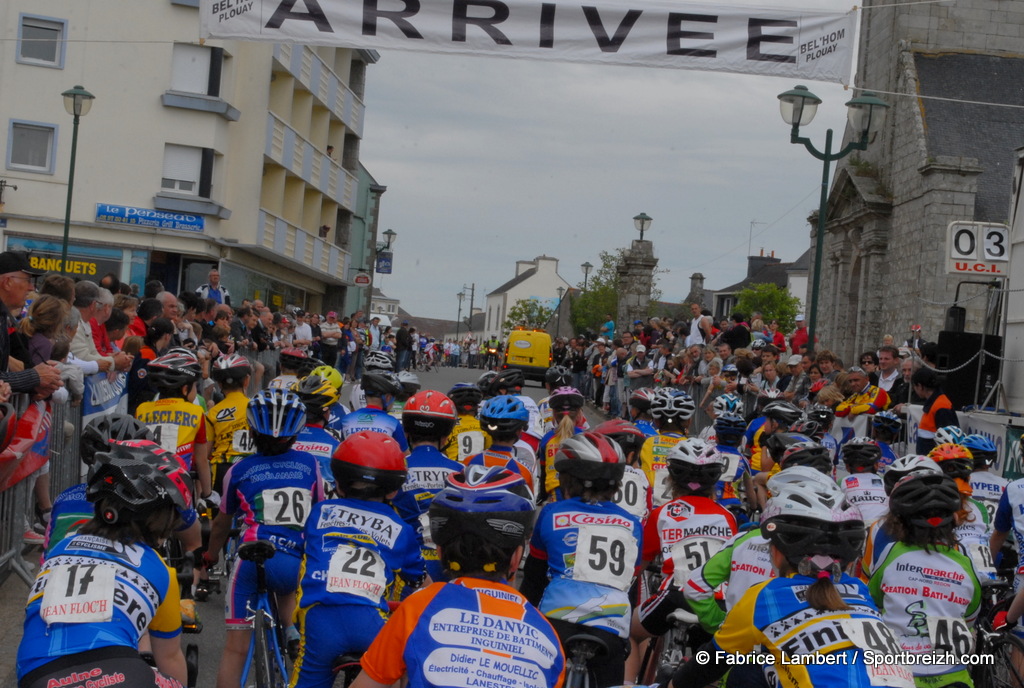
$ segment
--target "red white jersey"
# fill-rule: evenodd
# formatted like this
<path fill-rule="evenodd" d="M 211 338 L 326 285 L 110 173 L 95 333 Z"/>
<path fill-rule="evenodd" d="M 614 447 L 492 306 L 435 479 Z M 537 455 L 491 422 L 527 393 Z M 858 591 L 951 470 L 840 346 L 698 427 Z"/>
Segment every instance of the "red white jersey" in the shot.
<path fill-rule="evenodd" d="M 675 587 L 681 587 L 692 570 L 699 568 L 719 550 L 738 530 L 736 520 L 733 514 L 709 498 L 698 496 L 684 496 L 672 500 L 655 509 L 646 523 L 643 538 L 643 561 L 653 561 L 659 553 L 663 557 L 662 570 L 664 577 L 663 586 L 674 580 Z"/>

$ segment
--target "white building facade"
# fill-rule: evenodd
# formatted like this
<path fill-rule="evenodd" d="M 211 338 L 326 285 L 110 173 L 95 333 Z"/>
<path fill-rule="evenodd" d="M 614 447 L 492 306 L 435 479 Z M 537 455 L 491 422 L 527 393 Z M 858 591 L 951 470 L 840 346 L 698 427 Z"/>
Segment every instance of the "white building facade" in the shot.
<path fill-rule="evenodd" d="M 564 293 L 568 291 L 571 285 L 558 275 L 558 259 L 543 255 L 531 260 L 520 260 L 516 262 L 514 277 L 496 289 L 487 294 L 485 306 L 485 329 L 483 333 L 485 339 L 494 336 L 503 337 L 505 331 L 504 324 L 509 310 L 520 300 L 538 300 L 544 308 L 556 309 L 559 300 L 558 289 L 562 288 Z"/>

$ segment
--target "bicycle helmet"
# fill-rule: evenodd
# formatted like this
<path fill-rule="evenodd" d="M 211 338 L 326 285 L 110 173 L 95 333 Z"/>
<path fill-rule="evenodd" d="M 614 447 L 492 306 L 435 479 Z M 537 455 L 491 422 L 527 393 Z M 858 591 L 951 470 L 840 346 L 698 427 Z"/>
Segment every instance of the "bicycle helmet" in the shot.
<path fill-rule="evenodd" d="M 934 438 L 936 445 L 949 444 L 961 445 L 967 434 L 959 427 L 955 425 L 948 425 L 939 428 L 936 430 Z"/>
<path fill-rule="evenodd" d="M 368 397 L 383 397 L 387 395 L 395 397 L 401 394 L 402 390 L 402 386 L 401 382 L 396 374 L 388 370 L 378 370 L 380 371 L 365 372 L 361 378 L 360 382 L 363 393 Z"/>
<path fill-rule="evenodd" d="M 758 351 L 762 350 L 766 347 L 767 343 L 765 340 L 758 337 L 755 337 L 751 343 L 750 348 L 754 351 Z"/>
<path fill-rule="evenodd" d="M 549 367 L 545 373 L 545 384 L 552 389 L 567 386 L 571 386 L 572 382 L 572 374 L 569 368 L 559 365 Z"/>
<path fill-rule="evenodd" d="M 311 416 L 322 417 L 326 409 L 340 400 L 340 393 L 331 383 L 317 375 L 312 374 L 292 384 L 291 391 L 295 393 L 304 406 L 307 414 Z"/>
<path fill-rule="evenodd" d="M 903 425 L 902 419 L 897 415 L 890 411 L 881 411 L 872 416 L 872 424 L 875 428 L 890 432 L 895 435 L 899 433 Z"/>
<path fill-rule="evenodd" d="M 251 398 L 247 406 L 246 415 L 249 426 L 254 434 L 277 438 L 295 438 L 306 424 L 306 410 L 298 395 L 290 391 L 275 388 L 262 390 Z"/>
<path fill-rule="evenodd" d="M 682 421 L 690 419 L 696 410 L 696 406 L 692 398 L 684 391 L 668 388 L 663 388 L 656 391 L 650 407 L 650 412 L 653 418 L 662 420 L 671 419 Z"/>
<path fill-rule="evenodd" d="M 825 447 L 813 441 L 799 441 L 787 447 L 784 452 L 779 463 L 780 470 L 785 471 L 788 467 L 799 466 L 807 466 L 815 469 L 826 475 L 830 475 L 832 470 L 832 459 L 830 451 Z"/>
<path fill-rule="evenodd" d="M 761 415 L 773 420 L 788 428 L 800 418 L 802 414 L 799 408 L 789 402 L 774 400 L 764 406 Z"/>
<path fill-rule="evenodd" d="M 675 484 L 688 489 L 693 492 L 703 492 L 709 490 L 721 477 L 728 464 L 726 457 L 718 451 L 715 445 L 707 443 L 696 437 L 684 439 L 672 447 L 666 457 L 668 471 Z"/>
<path fill-rule="evenodd" d="M 743 403 L 739 396 L 731 393 L 727 393 L 716 397 L 712 403 L 712 408 L 717 416 L 728 413 L 743 415 Z"/>
<path fill-rule="evenodd" d="M 818 423 L 822 429 L 823 433 L 828 431 L 831 427 L 834 421 L 835 415 L 831 407 L 821 404 L 811 404 L 804 412 L 804 418 Z"/>
<path fill-rule="evenodd" d="M 886 493 L 891 493 L 892 487 L 902 478 L 912 473 L 923 472 L 942 473 L 942 470 L 935 461 L 926 456 L 920 455 L 907 455 L 895 459 L 883 475 L 883 480 Z"/>
<path fill-rule="evenodd" d="M 457 421 L 457 415 L 455 405 L 449 397 L 437 391 L 428 390 L 416 393 L 408 399 L 402 413 L 402 425 L 407 435 L 438 440 L 450 435 Z"/>
<path fill-rule="evenodd" d="M 969 450 L 973 457 L 973 466 L 975 470 L 993 465 L 997 459 L 998 449 L 992 440 L 980 434 L 971 434 L 966 437 L 963 442 L 963 446 Z"/>
<path fill-rule="evenodd" d="M 799 420 L 790 426 L 789 431 L 793 433 L 802 434 L 812 438 L 819 442 L 824 436 L 825 432 L 821 425 L 818 421 L 809 419 L 805 417 Z"/>
<path fill-rule="evenodd" d="M 736 447 L 742 442 L 747 426 L 745 419 L 739 413 L 724 413 L 716 418 L 714 422 L 714 429 L 717 443 L 725 445 Z"/>
<path fill-rule="evenodd" d="M 151 434 L 148 427 L 130 415 L 116 413 L 107 415 L 101 415 L 89 421 L 83 429 L 80 442 L 80 458 L 86 465 L 93 465 L 95 457 L 98 453 L 109 451 L 113 441 L 138 440 L 151 440 Z"/>
<path fill-rule="evenodd" d="M 812 438 L 803 434 L 788 432 L 772 433 L 764 442 L 763 446 L 768 453 L 772 460 L 776 463 L 780 462 L 787 448 L 795 444 L 800 443 L 813 442 Z"/>
<path fill-rule="evenodd" d="M 961 499 L 957 483 L 951 476 L 940 473 L 918 471 L 904 476 L 894 484 L 889 497 L 889 510 L 893 513 L 909 522 L 912 526 L 923 529 L 951 526 L 954 522 L 956 513 L 961 507 Z"/>
<path fill-rule="evenodd" d="M 481 407 L 479 420 L 484 430 L 489 433 L 506 434 L 525 428 L 529 421 L 529 413 L 524 404 L 516 396 L 502 395 L 504 396 L 491 398 Z"/>
<path fill-rule="evenodd" d="M 106 523 L 111 524 L 145 518 L 151 512 L 162 507 L 173 507 L 180 512 L 192 507 L 193 480 L 177 456 L 149 440 L 130 440 L 113 443 L 107 451 L 97 453 L 87 482 L 86 498 L 92 503 L 102 502 L 102 510 L 96 514 Z"/>
<path fill-rule="evenodd" d="M 611 483 L 616 483 L 622 479 L 625 468 L 625 458 L 619 445 L 603 435 L 596 432 L 588 432 L 575 435 L 562 441 L 554 458 L 554 468 L 558 473 L 572 476 L 582 481 L 585 487 L 594 487 L 596 482 L 604 482 L 606 486 Z"/>
<path fill-rule="evenodd" d="M 525 377 L 523 372 L 518 369 L 510 368 L 499 371 L 490 383 L 490 392 L 492 396 L 499 394 L 503 389 L 511 394 L 519 394 L 522 388 L 525 384 Z"/>
<path fill-rule="evenodd" d="M 779 399 L 783 397 L 783 391 L 776 388 L 766 388 L 759 391 L 759 402 L 767 404 L 774 400 Z"/>
<path fill-rule="evenodd" d="M 176 349 L 148 362 L 146 366 L 148 379 L 160 390 L 178 390 L 184 386 L 193 384 L 201 380 L 202 368 L 195 354 L 185 349 Z"/>
<path fill-rule="evenodd" d="M 344 379 L 341 373 L 335 367 L 328 365 L 321 365 L 315 367 L 310 371 L 310 375 L 317 375 L 331 384 L 340 392 L 344 385 Z"/>
<path fill-rule="evenodd" d="M 873 439 L 866 437 L 854 437 L 844 443 L 841 449 L 841 457 L 848 471 L 852 473 L 872 472 L 882 457 L 881 447 Z"/>
<path fill-rule="evenodd" d="M 339 444 L 332 455 L 331 470 L 337 485 L 344 491 L 358 481 L 366 483 L 382 496 L 400 489 L 405 482 L 407 475 L 407 468 L 404 453 L 396 440 L 389 435 L 366 430 L 354 433 Z"/>
<path fill-rule="evenodd" d="M 314 369 L 327 365 L 322 360 L 314 357 L 309 357 L 302 363 L 301 363 L 297 369 L 297 376 L 301 378 L 310 375 Z"/>
<path fill-rule="evenodd" d="M 245 378 L 251 374 L 252 368 L 248 360 L 239 354 L 227 354 L 217 358 L 211 365 L 210 375 L 217 383 L 239 386 L 244 382 Z"/>
<path fill-rule="evenodd" d="M 584 404 L 584 396 L 576 389 L 569 386 L 556 388 L 548 398 L 548 404 L 552 411 L 572 412 L 583 408 Z"/>
<path fill-rule="evenodd" d="M 470 465 L 461 473 L 448 475 L 446 487 L 436 494 L 429 507 L 430 532 L 433 541 L 442 548 L 470 534 L 482 543 L 491 543 L 503 552 L 511 552 L 526 542 L 532 529 L 535 513 L 531 496 L 522 476 L 496 466 L 489 467 Z M 450 564 L 450 569 L 459 570 Z"/>
<path fill-rule="evenodd" d="M 796 467 L 770 478 L 767 489 L 772 493 L 761 516 L 761 533 L 800 574 L 817 578 L 828 577 L 835 581 L 840 580 L 844 569 L 861 555 L 866 538 L 866 529 L 859 510 L 845 502 L 845 494 L 834 482 L 801 474 L 797 477 L 787 473 L 808 469 Z"/>
<path fill-rule="evenodd" d="M 649 413 L 652 405 L 655 394 L 655 390 L 648 388 L 640 388 L 632 392 L 628 401 L 630 408 L 636 409 L 643 413 Z"/>
<path fill-rule="evenodd" d="M 395 367 L 395 359 L 390 353 L 378 350 L 372 350 L 364 353 L 363 367 L 365 371 L 394 371 Z"/>
<path fill-rule="evenodd" d="M 420 380 L 415 373 L 408 371 L 401 371 L 397 376 L 402 388 L 401 396 L 406 399 L 414 395 L 420 390 L 421 386 Z"/>
<path fill-rule="evenodd" d="M 625 455 L 639 451 L 647 437 L 642 431 L 630 422 L 620 419 L 613 419 L 605 422 L 596 427 L 594 431 L 616 442 L 622 450 Z"/>
<path fill-rule="evenodd" d="M 946 475 L 968 481 L 973 468 L 973 456 L 968 448 L 959 444 L 943 443 L 936 446 L 929 452 L 928 457 L 935 461 Z"/>
<path fill-rule="evenodd" d="M 486 397 L 492 396 L 490 391 L 491 387 L 491 381 L 497 376 L 497 372 L 493 371 L 487 371 L 479 377 L 476 383 L 477 386 Z"/>
<path fill-rule="evenodd" d="M 449 390 L 447 395 L 455 405 L 460 413 L 467 414 L 475 414 L 478 407 L 483 400 L 483 393 L 476 385 L 468 383 L 458 383 Z"/>
<path fill-rule="evenodd" d="M 307 354 L 299 348 L 289 347 L 281 350 L 279 354 L 279 361 L 281 368 L 296 371 L 300 371 L 306 366 L 308 359 Z"/>

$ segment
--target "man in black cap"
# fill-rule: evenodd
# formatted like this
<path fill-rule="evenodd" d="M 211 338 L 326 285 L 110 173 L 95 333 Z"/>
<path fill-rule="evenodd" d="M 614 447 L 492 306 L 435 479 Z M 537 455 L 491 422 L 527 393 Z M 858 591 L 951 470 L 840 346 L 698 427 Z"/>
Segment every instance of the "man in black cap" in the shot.
<path fill-rule="evenodd" d="M 43 399 L 62 386 L 59 372 L 52 361 L 41 363 L 30 369 L 14 372 L 9 369 L 11 346 L 11 335 L 14 331 L 15 322 L 11 314 L 12 310 L 20 311 L 26 301 L 27 296 L 34 288 L 34 279 L 43 272 L 32 267 L 26 253 L 22 251 L 7 251 L 0 254 L 0 380 L 9 384 L 13 392 L 31 392 Z"/>

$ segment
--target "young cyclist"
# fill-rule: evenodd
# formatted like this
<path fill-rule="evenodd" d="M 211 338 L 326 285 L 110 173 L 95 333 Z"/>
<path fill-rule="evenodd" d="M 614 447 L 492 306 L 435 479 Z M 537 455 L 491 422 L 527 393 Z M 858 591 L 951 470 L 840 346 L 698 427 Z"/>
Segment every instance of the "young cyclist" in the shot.
<path fill-rule="evenodd" d="M 882 525 L 895 542 L 878 564 L 870 579 L 869 587 L 886 623 L 895 635 L 902 652 L 925 655 L 941 654 L 960 655 L 969 653 L 973 640 L 973 623 L 980 605 L 982 588 L 971 559 L 959 549 L 955 532 L 957 513 L 961 508 L 961 495 L 955 482 L 950 476 L 939 473 L 918 471 L 901 478 L 891 490 L 889 513 Z M 929 662 L 912 665 L 918 686 L 973 685 L 968 668 L 958 663 L 933 664 Z"/>
<path fill-rule="evenodd" d="M 611 500 L 644 523 L 652 508 L 651 486 L 644 472 L 640 466 L 640 451 L 647 436 L 632 423 L 621 419 L 612 419 L 601 424 L 593 431 L 609 438 L 619 446 L 625 457 L 625 467 L 620 486 Z"/>
<path fill-rule="evenodd" d="M 341 400 L 341 395 L 344 385 L 344 376 L 334 367 L 330 365 L 315 366 L 308 375 L 316 375 L 329 382 L 335 389 L 338 394 L 338 401 L 330 405 L 326 410 L 326 427 L 340 432 L 340 423 L 342 418 L 351 411 Z"/>
<path fill-rule="evenodd" d="M 624 456 L 616 443 L 597 433 L 583 433 L 562 441 L 552 466 L 559 474 L 562 499 L 546 504 L 538 514 L 520 590 L 551 622 L 563 643 L 580 634 L 594 635 L 605 642 L 609 651 L 589 663 L 600 688 L 621 684 L 624 679 L 624 667 L 628 646 L 631 611 L 629 592 L 639 560 L 642 526 L 639 519 L 611 501 L 620 484 L 625 469 Z"/>
<path fill-rule="evenodd" d="M 644 387 L 632 391 L 628 400 L 628 408 L 629 420 L 635 424 L 646 436 L 651 437 L 658 434 L 651 411 L 652 402 L 656 393 L 654 389 Z"/>
<path fill-rule="evenodd" d="M 525 384 L 525 377 L 522 371 L 517 369 L 508 369 L 500 371 L 490 382 L 490 396 L 510 395 L 514 396 L 520 400 L 529 413 L 529 422 L 521 438 L 535 454 L 540 455 L 539 445 L 544 434 L 540 413 L 537 402 L 527 395 L 522 394 L 522 389 Z"/>
<path fill-rule="evenodd" d="M 801 410 L 789 402 L 775 400 L 765 405 L 760 416 L 749 423 L 745 437 L 745 450 L 749 457 L 752 476 L 764 471 L 770 471 L 774 465 L 771 458 L 764 453 L 763 449 L 766 442 L 772 434 L 787 431 L 791 425 L 798 421 L 802 415 Z"/>
<path fill-rule="evenodd" d="M 531 457 L 517 443 L 529 420 L 528 412 L 517 397 L 506 395 L 489 399 L 482 407 L 480 413 L 480 423 L 491 440 L 491 446 L 481 453 L 468 458 L 465 465 L 498 466 L 520 474 L 533 495 L 539 484 L 539 480 L 530 463 Z"/>
<path fill-rule="evenodd" d="M 433 686 L 468 685 L 467 679 L 533 688 L 562 688 L 564 681 L 565 659 L 557 636 L 549 621 L 506 582 L 518 569 L 534 518 L 532 499 L 521 477 L 497 467 L 468 466 L 465 473 L 452 475 L 447 487 L 434 498 L 429 512 L 432 538 L 437 545 L 442 565 L 454 580 L 434 584 L 403 601 L 361 659 L 363 670 L 351 688 L 386 688 L 406 675 L 409 688 L 427 688 Z"/>
<path fill-rule="evenodd" d="M 734 414 L 742 417 L 743 413 L 743 403 L 738 395 L 731 393 L 725 393 L 715 398 L 711 405 L 711 422 L 699 433 L 699 438 L 708 441 L 713 441 L 715 430 L 715 421 L 724 414 Z"/>
<path fill-rule="evenodd" d="M 930 451 L 928 456 L 938 464 L 943 473 L 955 480 L 961 495 L 961 507 L 956 516 L 955 534 L 961 546 L 967 551 L 978 573 L 988 577 L 995 577 L 995 569 L 991 552 L 991 544 L 993 529 L 989 515 L 984 505 L 972 497 L 972 489 L 969 482 L 973 468 L 973 457 L 967 448 L 958 444 L 945 443 L 939 444 Z"/>
<path fill-rule="evenodd" d="M 882 411 L 872 416 L 872 437 L 878 444 L 882 452 L 882 458 L 880 462 L 880 473 L 884 473 L 893 462 L 898 458 L 892 447 L 894 443 L 899 442 L 903 426 L 903 420 L 892 411 Z"/>
<path fill-rule="evenodd" d="M 581 432 L 583 415 L 584 396 L 573 387 L 561 387 L 554 390 L 548 398 L 548 402 L 552 415 L 553 429 L 544 434 L 539 447 L 540 469 L 543 485 L 541 492 L 541 502 L 552 496 L 557 500 L 560 496 L 557 470 L 553 470 L 553 463 L 562 442 Z"/>
<path fill-rule="evenodd" d="M 395 439 L 405 452 L 409 449 L 400 421 L 387 413 L 395 397 L 401 393 L 401 384 L 394 372 L 387 371 L 363 372 L 360 391 L 365 399 L 365 405 L 357 408 L 343 417 L 340 423 L 342 436 L 346 437 L 357 432 L 367 430 L 388 435 Z"/>
<path fill-rule="evenodd" d="M 865 661 L 863 650 L 892 654 L 899 647 L 877 611 L 865 585 L 842 571 L 859 556 L 866 533 L 858 511 L 843 504 L 843 494 L 833 482 L 817 481 L 775 483 L 761 522 L 762 535 L 770 542 L 770 556 L 779 576 L 751 587 L 732 608 L 712 640 L 694 654 L 703 661 L 690 660 L 676 671 L 669 685 L 674 688 L 709 685 L 730 670 L 729 655 L 748 654 L 759 645 L 774 657 L 774 664 L 761 663 L 760 685 L 777 685 L 783 688 L 826 686 L 830 688 L 865 688 L 884 685 L 912 688 L 912 675 L 901 666 L 871 664 Z M 759 685 L 752 680 L 738 685 Z"/>
<path fill-rule="evenodd" d="M 398 587 L 404 596 L 421 584 L 425 574 L 416 529 L 398 518 L 389 503 L 407 478 L 404 452 L 390 436 L 364 430 L 350 436 L 337 448 L 331 463 L 338 497 L 316 504 L 306 522 L 297 614 L 302 637 L 290 684 L 294 688 L 330 688 L 334 682 L 333 662 L 339 654 L 364 651 L 383 627 L 388 613 L 387 600 Z"/>
<path fill-rule="evenodd" d="M 468 383 L 458 383 L 449 390 L 447 395 L 455 405 L 458 416 L 456 424 L 450 436 L 449 443 L 442 449 L 449 459 L 464 463 L 472 456 L 481 453 L 490 446 L 490 437 L 484 433 L 477 417 L 479 406 L 485 395 L 476 385 Z"/>
<path fill-rule="evenodd" d="M 652 502 L 655 507 L 661 506 L 673 498 L 667 458 L 673 447 L 685 438 L 685 434 L 689 420 L 697 408 L 693 400 L 687 393 L 669 388 L 662 388 L 655 393 L 651 403 L 650 412 L 654 420 L 657 434 L 648 438 L 641 449 L 640 458 L 642 468 L 652 486 Z"/>
<path fill-rule="evenodd" d="M 572 387 L 572 374 L 568 367 L 560 365 L 555 365 L 548 368 L 545 373 L 544 386 L 549 395 L 556 389 L 563 387 Z M 550 406 L 548 402 L 548 396 L 537 402 L 540 418 L 541 432 L 546 433 L 555 428 Z"/>
<path fill-rule="evenodd" d="M 340 433 L 325 426 L 329 409 L 339 400 L 338 391 L 331 383 L 317 375 L 310 374 L 293 385 L 292 389 L 304 406 L 306 413 L 306 422 L 292 446 L 293 450 L 312 454 L 320 464 L 320 471 L 325 483 L 325 494 L 333 495 L 334 482 L 331 466 L 332 456 L 342 440 Z"/>
<path fill-rule="evenodd" d="M 292 450 L 292 446 L 305 423 L 305 409 L 295 393 L 277 388 L 262 391 L 252 398 L 247 408 L 247 418 L 253 437 L 255 452 L 229 468 L 224 480 L 225 488 L 221 510 L 212 525 L 209 546 L 203 562 L 208 566 L 215 564 L 229 534 L 234 515 L 242 516 L 242 542 L 261 540 L 272 542 L 278 551 L 265 564 L 268 588 L 277 596 L 280 619 L 286 622 L 291 619 L 295 606 L 295 592 L 298 586 L 305 520 L 314 504 L 323 500 L 323 483 L 316 458 L 306 453 Z M 250 561 L 237 561 L 232 570 L 226 595 L 226 623 L 228 631 L 217 679 L 217 688 L 235 688 L 239 683 L 251 634 L 251 626 L 246 620 L 246 609 L 256 596 L 256 565 Z"/>
<path fill-rule="evenodd" d="M 715 445 L 720 453 L 726 458 L 727 464 L 720 481 L 716 484 L 715 493 L 717 503 L 733 512 L 741 526 L 749 520 L 744 505 L 746 501 L 747 509 L 752 511 L 753 485 L 750 475 L 749 463 L 740 450 L 746 425 L 742 416 L 735 412 L 724 411 L 716 417 L 713 425 L 709 426 L 712 430 L 707 442 Z"/>
<path fill-rule="evenodd" d="M 211 443 L 210 460 L 213 490 L 222 495 L 223 478 L 229 467 L 243 457 L 251 454 L 254 450 L 246 416 L 246 411 L 249 399 L 245 392 L 251 379 L 252 368 L 248 360 L 239 354 L 221 355 L 212 365 L 210 375 L 220 386 L 224 396 L 222 400 L 207 411 L 206 418 Z"/>
<path fill-rule="evenodd" d="M 46 688 L 86 685 L 179 688 L 186 680 L 186 668 L 179 637 L 181 630 L 178 581 L 157 550 L 180 522 L 180 513 L 192 507 L 192 480 L 175 456 L 146 440 L 116 444 L 95 456 L 85 492 L 95 509 L 93 518 L 75 535 L 59 542 L 43 564 L 29 595 L 24 630 L 16 661 L 20 688 Z M 148 632 L 157 669 L 152 668 L 137 652 L 141 634 Z"/>
<path fill-rule="evenodd" d="M 878 473 L 882 455 L 880 446 L 872 439 L 865 437 L 854 437 L 842 445 L 841 458 L 849 474 L 840 484 L 849 503 L 859 508 L 864 522 L 869 525 L 884 516 L 888 509 L 888 499 L 882 478 Z"/>
<path fill-rule="evenodd" d="M 984 506 L 991 522 L 994 519 L 997 507 L 1009 481 L 992 471 L 996 463 L 998 451 L 996 445 L 988 438 L 979 434 L 971 434 L 964 439 L 963 446 L 971 452 L 973 459 L 972 471 L 969 482 L 973 498 Z"/>
<path fill-rule="evenodd" d="M 402 390 L 396 397 L 389 411 L 392 416 L 401 420 L 403 410 L 408 399 L 419 391 L 421 387 L 420 381 L 417 375 L 410 371 L 402 371 L 397 374 Z"/>
<path fill-rule="evenodd" d="M 403 427 L 410 444 L 411 451 L 407 459 L 408 475 L 398 494 L 392 501 L 395 511 L 420 537 L 421 552 L 430 578 L 435 581 L 444 580 L 435 544 L 430 540 L 428 510 L 433 497 L 444 488 L 447 476 L 462 471 L 464 465 L 450 459 L 441 452 L 441 448 L 446 444 L 456 422 L 456 411 L 452 400 L 440 392 L 428 390 L 414 395 L 407 402 L 402 419 Z"/>
<path fill-rule="evenodd" d="M 279 356 L 280 374 L 268 383 L 268 388 L 289 390 L 292 385 L 298 381 L 302 373 L 308 366 L 309 356 L 299 348 L 288 347 L 281 350 Z"/>
<path fill-rule="evenodd" d="M 363 373 L 395 373 L 395 359 L 391 354 L 377 350 L 371 350 L 363 353 Z M 351 386 L 350 400 L 349 405 L 354 410 L 366 407 L 369 403 L 363 390 L 363 379 L 361 378 Z"/>

